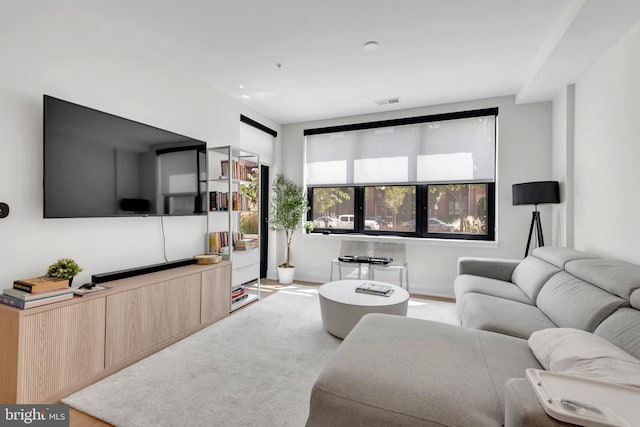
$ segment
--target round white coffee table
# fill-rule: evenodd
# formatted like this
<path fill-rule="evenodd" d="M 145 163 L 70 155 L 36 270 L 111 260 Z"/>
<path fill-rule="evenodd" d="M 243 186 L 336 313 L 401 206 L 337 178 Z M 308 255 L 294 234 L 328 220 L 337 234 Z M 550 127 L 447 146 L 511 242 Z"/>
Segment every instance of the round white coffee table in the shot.
<path fill-rule="evenodd" d="M 322 320 L 326 330 L 333 335 L 340 338 L 345 338 L 363 315 L 370 313 L 380 313 L 406 316 L 410 294 L 401 287 L 383 282 L 368 280 L 340 280 L 326 283 L 319 288 L 319 296 Z M 373 295 L 355 292 L 356 287 L 363 283 L 372 283 L 391 286 L 395 291 L 389 296 Z"/>

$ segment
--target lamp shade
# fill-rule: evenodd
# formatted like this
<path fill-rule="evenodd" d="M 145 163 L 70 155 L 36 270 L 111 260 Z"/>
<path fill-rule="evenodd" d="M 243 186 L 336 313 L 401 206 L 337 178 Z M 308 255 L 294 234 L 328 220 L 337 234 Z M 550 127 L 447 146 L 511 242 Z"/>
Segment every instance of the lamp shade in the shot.
<path fill-rule="evenodd" d="M 537 182 L 532 182 L 516 184 L 512 186 L 513 205 L 519 205 L 551 203 L 560 203 L 559 184 L 557 181 L 541 181 Z"/>

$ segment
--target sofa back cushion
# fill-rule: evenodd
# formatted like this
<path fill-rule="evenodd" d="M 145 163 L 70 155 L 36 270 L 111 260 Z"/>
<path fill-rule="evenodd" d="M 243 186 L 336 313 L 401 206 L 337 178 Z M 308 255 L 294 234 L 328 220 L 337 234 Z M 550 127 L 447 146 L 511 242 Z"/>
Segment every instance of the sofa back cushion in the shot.
<path fill-rule="evenodd" d="M 628 303 L 624 300 L 565 272 L 559 272 L 549 279 L 539 293 L 536 302 L 538 308 L 559 327 L 581 329 L 592 333 L 601 321 L 609 316 L 619 307 Z"/>
<path fill-rule="evenodd" d="M 542 246 L 533 250 L 532 254 L 536 257 L 556 266 L 560 269 L 564 269 L 567 262 L 580 259 L 592 259 L 599 258 L 598 256 L 590 254 L 574 249 L 564 247 L 550 246 Z"/>
<path fill-rule="evenodd" d="M 533 256 L 527 256 L 514 270 L 510 280 L 515 284 L 528 296 L 531 301 L 535 301 L 540 290 L 550 277 L 561 270 L 557 267 Z"/>
<path fill-rule="evenodd" d="M 576 260 L 568 262 L 565 266 L 565 270 L 575 276 L 596 286 L 629 301 L 631 293 L 635 290 L 640 288 L 640 266 L 622 261 L 606 259 L 593 259 L 589 260 Z"/>
<path fill-rule="evenodd" d="M 618 310 L 602 322 L 595 330 L 594 334 L 606 339 L 640 360 L 640 311 L 632 308 L 623 308 Z M 640 294 L 637 290 L 634 294 Z"/>

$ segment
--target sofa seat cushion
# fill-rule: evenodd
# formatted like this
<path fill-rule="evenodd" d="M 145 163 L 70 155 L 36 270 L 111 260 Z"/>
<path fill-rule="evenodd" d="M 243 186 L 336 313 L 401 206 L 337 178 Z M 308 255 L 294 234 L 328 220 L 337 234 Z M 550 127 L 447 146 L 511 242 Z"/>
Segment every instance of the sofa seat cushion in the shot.
<path fill-rule="evenodd" d="M 557 327 L 554 323 L 537 307 L 501 298 L 475 293 L 470 293 L 463 296 L 461 300 L 457 301 L 459 314 L 462 325 L 466 327 L 490 331 L 526 339 L 534 332 L 543 329 Z"/>
<path fill-rule="evenodd" d="M 520 302 L 525 304 L 534 305 L 531 301 L 521 289 L 513 283 L 484 277 L 463 274 L 456 278 L 454 284 L 454 291 L 457 300 L 460 300 L 466 293 L 478 293 Z"/>
<path fill-rule="evenodd" d="M 318 378 L 312 390 L 307 427 L 322 426 L 500 426 L 504 421 L 504 385 L 509 378 L 523 376 L 526 368 L 541 368 L 524 340 L 484 331 L 474 330 L 426 320 L 379 314 L 369 314 L 364 316 L 347 337 Z"/>

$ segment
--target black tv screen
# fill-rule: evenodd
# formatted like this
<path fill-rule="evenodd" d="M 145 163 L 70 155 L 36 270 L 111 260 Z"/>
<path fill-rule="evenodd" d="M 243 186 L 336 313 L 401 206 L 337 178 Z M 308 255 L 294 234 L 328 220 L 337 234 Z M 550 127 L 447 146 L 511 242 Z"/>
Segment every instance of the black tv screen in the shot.
<path fill-rule="evenodd" d="M 49 96 L 44 94 L 44 218 L 108 217 L 159 215 L 206 215 L 206 143 L 201 141 Z"/>

